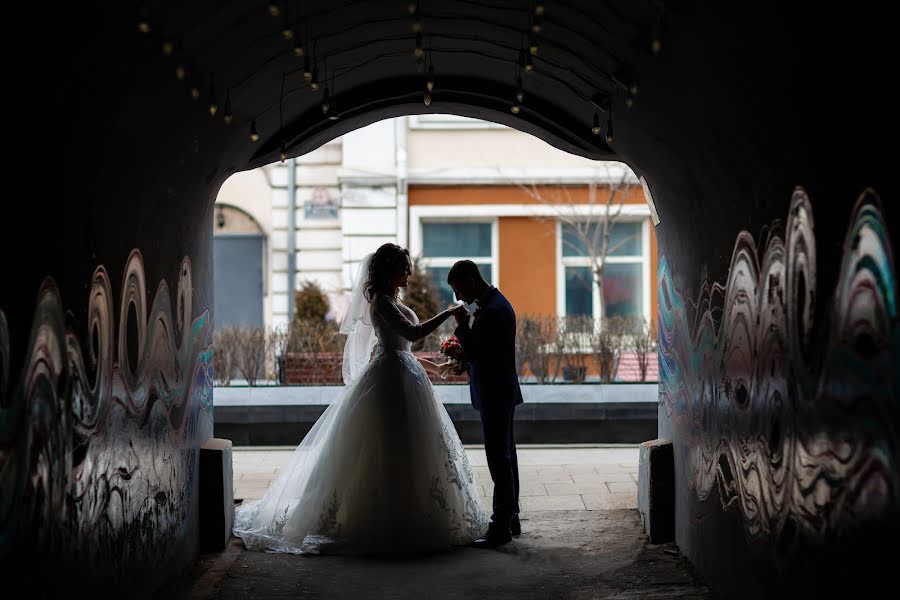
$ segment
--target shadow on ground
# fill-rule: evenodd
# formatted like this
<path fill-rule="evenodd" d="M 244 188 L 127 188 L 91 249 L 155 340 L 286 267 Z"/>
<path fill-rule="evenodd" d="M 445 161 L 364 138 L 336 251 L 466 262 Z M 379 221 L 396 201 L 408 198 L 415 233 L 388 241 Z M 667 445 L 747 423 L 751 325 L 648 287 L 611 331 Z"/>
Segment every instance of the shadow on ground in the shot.
<path fill-rule="evenodd" d="M 159 597 L 227 599 L 248 598 L 324 598 L 335 599 L 382 598 L 453 599 L 488 597 L 493 599 L 552 598 L 576 599 L 611 598 L 714 598 L 673 545 L 649 545 L 642 531 L 639 514 L 631 509 L 606 511 L 532 512 L 522 521 L 523 535 L 498 551 L 459 548 L 443 554 L 401 559 L 287 555 L 245 550 L 237 537 L 224 553 L 203 556 L 183 577 L 160 592 Z"/>

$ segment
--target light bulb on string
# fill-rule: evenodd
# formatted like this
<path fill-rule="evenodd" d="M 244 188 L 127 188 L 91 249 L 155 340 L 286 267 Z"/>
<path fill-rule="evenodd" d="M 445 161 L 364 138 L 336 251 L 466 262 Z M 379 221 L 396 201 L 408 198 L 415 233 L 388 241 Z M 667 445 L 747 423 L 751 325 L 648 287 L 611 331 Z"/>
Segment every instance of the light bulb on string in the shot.
<path fill-rule="evenodd" d="M 280 158 L 282 163 L 284 163 L 285 162 L 287 158 L 287 154 L 285 145 L 282 141 L 280 149 Z"/>
<path fill-rule="evenodd" d="M 293 51 L 294 55 L 299 58 L 304 55 L 304 49 L 300 39 L 299 32 L 296 32 L 293 37 L 294 38 Z"/>
<path fill-rule="evenodd" d="M 537 55 L 539 51 L 539 45 L 536 36 L 532 35 L 529 38 L 529 52 L 533 55 Z"/>
<path fill-rule="evenodd" d="M 518 102 L 514 102 L 511 106 L 510 109 L 513 114 L 519 114 L 521 110 L 521 106 Z"/>
<path fill-rule="evenodd" d="M 654 55 L 658 55 L 661 51 L 662 47 L 662 13 L 660 12 L 654 24 L 652 33 L 651 50 Z"/>
<path fill-rule="evenodd" d="M 282 28 L 282 36 L 284 40 L 289 41 L 294 38 L 294 32 L 289 22 L 286 19 Z"/>
<path fill-rule="evenodd" d="M 545 10 L 544 4 L 541 0 L 537 0 L 535 3 L 534 8 L 534 14 L 537 15 L 543 15 Z"/>
<path fill-rule="evenodd" d="M 408 12 L 412 15 L 417 13 L 418 9 L 418 1 L 413 1 L 415 2 L 409 2 L 407 6 Z"/>
<path fill-rule="evenodd" d="M 216 98 L 215 87 L 211 77 L 209 92 L 210 103 L 208 109 L 211 117 L 215 117 L 218 110 L 218 106 L 216 102 Z"/>
<path fill-rule="evenodd" d="M 142 5 L 139 10 L 139 20 L 138 18 L 137 28 L 139 32 L 146 35 L 150 33 L 152 29 L 149 19 L 148 8 L 144 5 Z"/>
<path fill-rule="evenodd" d="M 200 91 L 196 81 L 194 75 L 191 75 L 190 95 L 193 100 L 198 100 L 200 96 Z"/>
<path fill-rule="evenodd" d="M 328 109 L 326 114 L 329 120 L 335 121 L 338 119 L 337 106 L 337 100 L 336 95 L 331 97 L 328 103 Z M 332 71 L 332 80 L 331 78 L 332 89 L 334 89 L 334 71 Z M 327 64 L 325 68 L 326 72 L 325 77 L 327 83 L 328 79 Z M 325 94 L 327 97 L 328 93 L 328 88 L 326 84 Z"/>
<path fill-rule="evenodd" d="M 632 81 L 629 86 L 628 89 L 629 93 L 633 96 L 637 96 L 639 89 L 638 85 L 636 81 Z"/>
<path fill-rule="evenodd" d="M 427 71 L 426 88 L 429 92 L 433 91 L 435 79 L 435 75 L 433 65 L 429 65 Z"/>
<path fill-rule="evenodd" d="M 312 72 L 310 66 L 309 54 L 308 52 L 304 54 L 304 65 L 303 76 L 306 81 L 311 81 L 312 77 Z"/>
<path fill-rule="evenodd" d="M 180 64 L 177 64 L 175 70 L 175 75 L 178 80 L 184 80 L 186 75 L 186 71 L 184 66 Z"/>
<path fill-rule="evenodd" d="M 328 86 L 326 85 L 324 88 L 323 97 L 323 101 L 321 105 L 321 108 L 323 115 L 327 115 L 331 107 L 330 104 L 330 95 Z"/>
<path fill-rule="evenodd" d="M 422 26 L 421 21 L 418 15 L 414 15 L 411 27 L 412 32 L 416 33 L 420 33 L 422 30 Z"/>
<path fill-rule="evenodd" d="M 634 104 L 634 98 L 632 95 L 628 94 L 625 99 L 625 104 L 627 108 L 632 108 Z"/>
<path fill-rule="evenodd" d="M 272 17 L 278 17 L 281 12 L 278 2 L 270 1 L 268 4 L 268 14 Z"/>
<path fill-rule="evenodd" d="M 162 52 L 164 56 L 171 56 L 174 51 L 174 43 L 169 40 L 165 40 L 162 44 Z"/>
<path fill-rule="evenodd" d="M 416 34 L 415 43 L 414 56 L 417 61 L 421 60 L 424 55 L 423 40 L 421 32 Z"/>
<path fill-rule="evenodd" d="M 317 91 L 320 87 L 318 74 L 317 67 L 314 67 L 312 73 L 310 81 L 310 89 L 313 91 Z"/>
<path fill-rule="evenodd" d="M 230 91 L 226 91 L 226 98 L 224 106 L 224 111 L 223 118 L 225 125 L 230 125 L 233 119 L 232 111 L 231 106 Z"/>
<path fill-rule="evenodd" d="M 425 106 L 430 106 L 432 102 L 432 98 L 430 92 L 426 90 L 424 93 L 423 100 Z"/>
<path fill-rule="evenodd" d="M 256 123 L 255 119 L 251 120 L 250 129 L 250 134 L 249 138 L 251 142 L 257 142 L 260 138 L 257 130 Z"/>
<path fill-rule="evenodd" d="M 517 102 L 521 104 L 524 100 L 524 94 L 523 85 L 520 72 L 516 71 L 516 91 L 515 95 Z"/>
<path fill-rule="evenodd" d="M 532 20 L 531 27 L 531 31 L 534 33 L 540 33 L 542 30 L 542 17 L 539 15 L 535 15 Z"/>
<path fill-rule="evenodd" d="M 534 69 L 534 64 L 533 62 L 530 54 L 525 55 L 524 70 L 529 73 L 533 71 Z"/>
<path fill-rule="evenodd" d="M 607 120 L 606 131 L 606 135 L 605 137 L 607 144 L 612 144 L 615 138 L 614 137 L 612 120 L 610 115 Z"/>
<path fill-rule="evenodd" d="M 593 117 L 593 125 L 591 130 L 594 135 L 600 135 L 601 131 L 599 116 L 599 112 L 595 111 Z"/>

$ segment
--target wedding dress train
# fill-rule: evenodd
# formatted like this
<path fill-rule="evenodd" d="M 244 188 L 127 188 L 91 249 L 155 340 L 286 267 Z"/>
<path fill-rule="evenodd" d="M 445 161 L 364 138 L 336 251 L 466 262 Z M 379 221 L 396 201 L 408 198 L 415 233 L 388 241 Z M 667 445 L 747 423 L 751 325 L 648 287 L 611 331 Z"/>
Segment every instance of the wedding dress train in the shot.
<path fill-rule="evenodd" d="M 381 294 L 368 309 L 377 342 L 372 360 L 364 365 L 338 401 L 329 406 L 296 449 L 293 456 L 261 499 L 237 506 L 234 531 L 249 547 L 284 552 L 311 553 L 377 553 L 434 551 L 468 543 L 486 532 L 488 520 L 480 505 L 477 490 L 464 448 L 443 405 L 438 401 L 425 371 L 410 351 L 411 343 L 422 329 L 414 312 L 396 299 Z"/>

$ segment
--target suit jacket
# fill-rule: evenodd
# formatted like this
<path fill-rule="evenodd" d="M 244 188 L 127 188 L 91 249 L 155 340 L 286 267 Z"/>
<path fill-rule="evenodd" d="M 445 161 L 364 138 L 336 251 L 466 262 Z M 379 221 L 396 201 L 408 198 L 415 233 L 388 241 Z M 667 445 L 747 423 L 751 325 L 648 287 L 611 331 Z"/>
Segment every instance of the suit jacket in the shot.
<path fill-rule="evenodd" d="M 515 351 L 516 319 L 512 306 L 497 288 L 491 288 L 485 297 L 483 304 L 475 313 L 471 324 L 462 324 L 456 328 L 455 333 L 469 361 L 468 373 L 472 405 L 479 411 L 494 408 L 510 408 L 523 402 L 516 369 Z"/>

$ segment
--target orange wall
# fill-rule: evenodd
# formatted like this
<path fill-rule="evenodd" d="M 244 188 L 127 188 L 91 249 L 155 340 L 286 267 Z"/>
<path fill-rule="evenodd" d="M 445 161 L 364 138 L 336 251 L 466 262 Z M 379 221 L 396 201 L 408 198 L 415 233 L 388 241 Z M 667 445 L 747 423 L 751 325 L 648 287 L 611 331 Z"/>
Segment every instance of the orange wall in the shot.
<path fill-rule="evenodd" d="M 487 204 L 535 204 L 540 202 L 530 196 L 526 191 L 515 185 L 505 186 L 410 186 L 408 192 L 408 205 Z M 537 189 L 546 202 L 559 202 L 588 203 L 588 186 L 537 186 Z M 645 200 L 641 186 L 633 186 L 627 194 L 623 193 L 619 194 L 614 201 L 615 203 L 642 204 Z M 608 191 L 598 186 L 596 203 L 603 205 L 606 201 Z"/>
<path fill-rule="evenodd" d="M 501 217 L 499 221 L 499 257 L 500 286 L 518 314 L 556 314 L 556 230 L 551 221 L 524 217 Z M 533 204 L 538 202 L 516 185 L 498 186 L 409 186 L 409 205 Z M 655 322 L 658 310 L 657 285 L 657 241 L 651 221 L 649 238 L 650 248 L 649 280 L 651 304 L 649 318 Z M 587 203 L 589 190 L 583 186 L 567 186 L 568 197 L 560 186 L 541 186 L 537 188 L 548 201 L 559 200 Z M 625 195 L 621 195 L 615 201 L 636 204 L 645 203 L 641 186 L 635 186 Z M 605 190 L 599 187 L 597 202 L 606 202 Z"/>
<path fill-rule="evenodd" d="M 503 217 L 498 219 L 499 241 L 499 287 L 510 302 L 517 314 L 552 315 L 556 313 L 556 229 L 554 221 L 537 219 L 526 217 Z"/>

